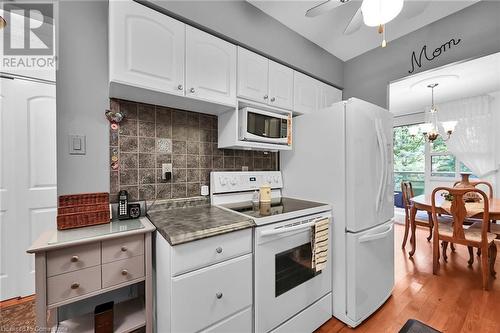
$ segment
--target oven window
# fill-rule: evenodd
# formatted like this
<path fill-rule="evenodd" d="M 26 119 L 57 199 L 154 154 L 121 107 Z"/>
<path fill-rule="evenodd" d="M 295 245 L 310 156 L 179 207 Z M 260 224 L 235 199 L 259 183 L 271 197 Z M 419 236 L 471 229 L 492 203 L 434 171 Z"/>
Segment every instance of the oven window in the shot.
<path fill-rule="evenodd" d="M 248 112 L 247 117 L 247 132 L 258 136 L 270 138 L 286 138 L 287 131 L 286 133 L 287 120 L 275 117 L 268 116 L 256 113 Z"/>
<path fill-rule="evenodd" d="M 311 242 L 302 245 L 275 255 L 275 297 L 277 297 L 321 273 L 322 272 L 316 272 L 311 268 L 312 252 Z"/>

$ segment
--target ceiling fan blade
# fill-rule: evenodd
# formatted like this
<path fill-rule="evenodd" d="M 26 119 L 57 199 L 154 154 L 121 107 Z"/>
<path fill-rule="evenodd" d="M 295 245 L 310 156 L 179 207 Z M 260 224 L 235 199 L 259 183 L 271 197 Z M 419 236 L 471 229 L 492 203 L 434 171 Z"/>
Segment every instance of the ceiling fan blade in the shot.
<path fill-rule="evenodd" d="M 350 1 L 348 0 L 344 1 L 338 0 L 328 0 L 316 6 L 311 8 L 306 12 L 305 16 L 308 17 L 315 17 L 319 15 L 323 14 L 327 12 L 348 2 Z"/>
<path fill-rule="evenodd" d="M 353 33 L 358 30 L 359 30 L 363 23 L 363 17 L 361 9 L 361 6 L 360 6 L 345 29 L 343 34 L 348 35 Z"/>
<path fill-rule="evenodd" d="M 404 1 L 404 6 L 402 11 L 402 15 L 407 18 L 412 18 L 423 13 L 430 3 L 430 1 Z"/>

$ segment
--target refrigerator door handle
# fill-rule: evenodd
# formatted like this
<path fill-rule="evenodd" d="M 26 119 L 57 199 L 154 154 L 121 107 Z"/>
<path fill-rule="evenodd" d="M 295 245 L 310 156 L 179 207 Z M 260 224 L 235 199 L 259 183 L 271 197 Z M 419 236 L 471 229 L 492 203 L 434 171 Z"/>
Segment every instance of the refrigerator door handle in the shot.
<path fill-rule="evenodd" d="M 376 127 L 377 141 L 379 148 L 380 152 L 381 168 L 380 181 L 377 193 L 376 206 L 376 211 L 379 212 L 382 195 L 383 188 L 384 186 L 385 170 L 384 166 L 385 156 L 385 151 L 380 125 L 380 120 L 376 118 L 375 127 Z"/>
<path fill-rule="evenodd" d="M 380 233 L 375 234 L 371 234 L 363 236 L 360 237 L 359 240 L 360 243 L 366 242 L 374 240 L 383 238 L 392 231 L 393 227 L 393 224 L 391 224 L 387 229 Z"/>

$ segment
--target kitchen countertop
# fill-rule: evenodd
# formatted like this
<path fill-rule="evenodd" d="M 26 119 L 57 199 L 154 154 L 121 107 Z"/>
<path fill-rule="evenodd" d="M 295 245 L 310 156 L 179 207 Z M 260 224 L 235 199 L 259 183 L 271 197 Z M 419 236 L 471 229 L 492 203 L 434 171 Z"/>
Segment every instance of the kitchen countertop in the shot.
<path fill-rule="evenodd" d="M 202 206 L 156 210 L 148 212 L 147 216 L 156 227 L 158 231 L 172 246 L 209 237 L 247 228 L 254 227 L 255 224 L 253 220 L 239 214 L 233 213 L 217 207 L 209 205 Z"/>

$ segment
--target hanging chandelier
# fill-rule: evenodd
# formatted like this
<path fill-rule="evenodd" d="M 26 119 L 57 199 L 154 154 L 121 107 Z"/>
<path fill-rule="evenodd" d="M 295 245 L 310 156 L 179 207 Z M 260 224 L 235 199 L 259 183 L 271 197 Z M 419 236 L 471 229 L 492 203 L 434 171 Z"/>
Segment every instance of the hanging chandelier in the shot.
<path fill-rule="evenodd" d="M 431 106 L 429 110 L 428 117 L 428 122 L 423 124 L 419 126 L 414 126 L 410 128 L 409 132 L 411 136 L 416 136 L 420 130 L 424 137 L 427 142 L 432 143 L 440 136 L 439 128 L 438 115 L 438 109 L 434 101 L 434 89 L 440 84 L 436 83 L 433 83 L 426 86 L 431 89 Z M 455 128 L 457 121 L 447 121 L 440 123 L 447 137 L 443 137 L 443 141 L 447 141 L 451 136 Z"/>

